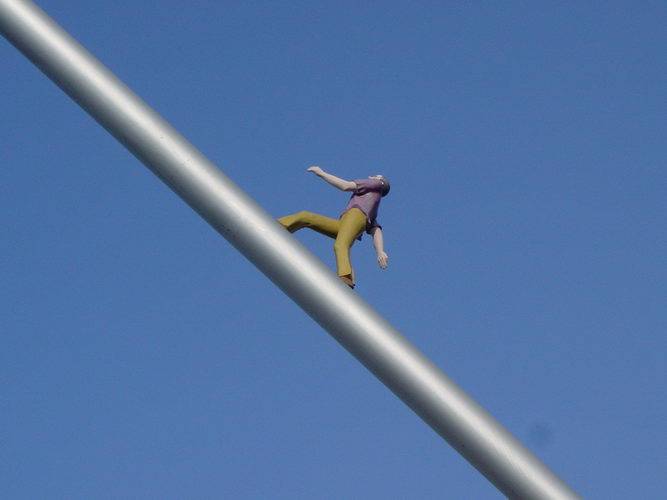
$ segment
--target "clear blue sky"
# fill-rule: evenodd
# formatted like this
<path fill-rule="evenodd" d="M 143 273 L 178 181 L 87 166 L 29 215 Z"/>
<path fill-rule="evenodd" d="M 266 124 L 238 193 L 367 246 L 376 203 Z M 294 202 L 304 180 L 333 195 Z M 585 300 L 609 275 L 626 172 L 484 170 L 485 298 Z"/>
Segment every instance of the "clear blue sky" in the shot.
<path fill-rule="evenodd" d="M 381 172 L 392 180 L 392 192 L 380 208 L 391 268 L 377 269 L 368 239 L 352 249 L 361 294 L 575 489 L 591 500 L 664 499 L 667 494 L 667 407 L 665 403 L 667 310 L 666 231 L 667 4 L 663 1 L 545 2 L 172 1 L 105 2 L 74 0 L 42 0 L 42 6 L 274 216 L 305 209 L 336 216 L 347 198 L 304 170 L 314 164 L 350 180 Z M 8 499 L 498 499 L 500 493 L 10 45 L 2 39 L 0 93 L 0 497 Z M 296 236 L 331 266 L 331 241 L 304 231 Z"/>

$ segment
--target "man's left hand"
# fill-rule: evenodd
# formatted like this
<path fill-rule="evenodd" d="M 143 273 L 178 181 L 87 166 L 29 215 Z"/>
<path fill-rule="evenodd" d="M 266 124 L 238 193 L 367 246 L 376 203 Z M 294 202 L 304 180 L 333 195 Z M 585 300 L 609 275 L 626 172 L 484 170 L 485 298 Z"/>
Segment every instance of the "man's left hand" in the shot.
<path fill-rule="evenodd" d="M 377 254 L 377 261 L 380 268 L 385 269 L 388 267 L 388 261 L 389 259 L 387 253 L 383 252 Z"/>

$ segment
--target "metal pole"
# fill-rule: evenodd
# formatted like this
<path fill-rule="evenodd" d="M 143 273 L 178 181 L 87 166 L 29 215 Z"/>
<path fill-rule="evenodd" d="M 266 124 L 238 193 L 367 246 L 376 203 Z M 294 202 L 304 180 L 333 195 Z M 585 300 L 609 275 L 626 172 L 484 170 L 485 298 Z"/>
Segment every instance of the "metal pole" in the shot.
<path fill-rule="evenodd" d="M 28 0 L 0 0 L 0 32 L 16 47 L 171 188 L 350 352 L 508 497 L 519 499 L 576 499 L 580 497 L 563 482 L 363 300 L 342 283 L 316 258 L 183 137 L 32 2 Z"/>

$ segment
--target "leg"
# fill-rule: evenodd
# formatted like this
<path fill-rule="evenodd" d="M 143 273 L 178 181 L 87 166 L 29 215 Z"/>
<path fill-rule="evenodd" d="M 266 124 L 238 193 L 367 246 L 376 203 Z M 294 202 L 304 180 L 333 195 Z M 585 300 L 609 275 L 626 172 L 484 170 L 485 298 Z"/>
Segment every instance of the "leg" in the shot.
<path fill-rule="evenodd" d="M 278 222 L 283 225 L 291 234 L 305 227 L 309 228 L 320 233 L 335 239 L 340 228 L 340 222 L 341 221 L 305 211 L 302 211 L 295 214 L 279 218 Z"/>
<path fill-rule="evenodd" d="M 366 216 L 361 210 L 354 208 L 344 214 L 341 218 L 340 223 L 340 228 L 334 246 L 334 250 L 336 257 L 338 276 L 349 285 L 354 285 L 354 276 L 350 261 L 350 249 L 353 244 L 356 237 L 363 231 L 366 226 Z"/>

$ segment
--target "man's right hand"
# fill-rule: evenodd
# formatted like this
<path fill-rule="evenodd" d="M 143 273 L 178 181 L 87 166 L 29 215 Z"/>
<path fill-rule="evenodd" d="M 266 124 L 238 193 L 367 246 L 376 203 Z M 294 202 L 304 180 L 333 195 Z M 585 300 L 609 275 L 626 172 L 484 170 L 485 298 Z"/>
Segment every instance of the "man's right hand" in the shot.
<path fill-rule="evenodd" d="M 307 168 L 307 171 L 311 172 L 319 176 L 325 172 L 318 166 L 312 166 Z"/>

